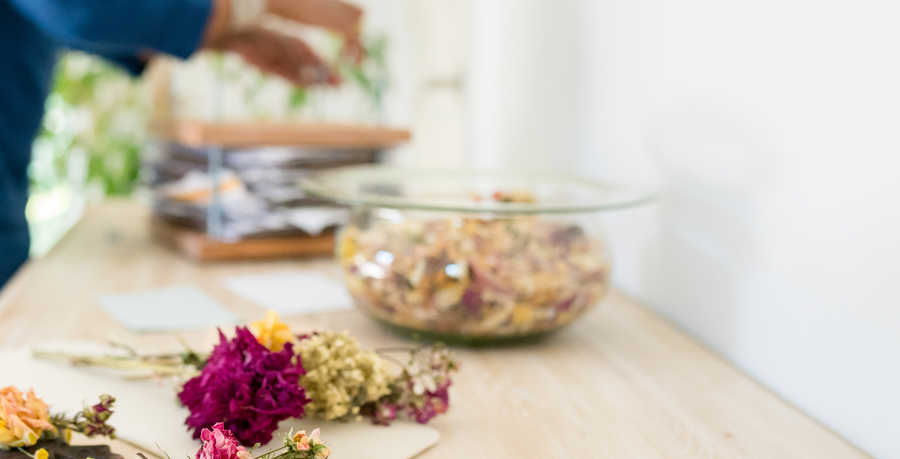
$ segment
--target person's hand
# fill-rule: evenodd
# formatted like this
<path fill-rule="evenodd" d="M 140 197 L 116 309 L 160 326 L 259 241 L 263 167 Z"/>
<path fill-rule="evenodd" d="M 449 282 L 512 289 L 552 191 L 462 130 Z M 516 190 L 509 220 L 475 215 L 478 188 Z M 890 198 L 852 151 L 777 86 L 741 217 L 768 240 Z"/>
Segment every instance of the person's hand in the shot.
<path fill-rule="evenodd" d="M 280 76 L 302 87 L 324 84 L 337 85 L 342 82 L 341 78 L 313 52 L 307 44 L 302 41 L 276 32 L 261 28 L 257 28 L 233 34 L 217 44 L 217 49 L 235 52 L 241 55 L 249 63 L 266 72 Z"/>
<path fill-rule="evenodd" d="M 231 31 L 230 0 L 214 0 L 213 13 L 207 26 L 204 44 L 205 48 L 237 52 L 250 63 L 265 71 L 279 75 L 300 86 L 308 86 L 318 84 L 340 84 L 341 78 L 302 41 L 260 27 L 239 31 Z M 283 18 L 309 25 L 326 28 L 342 35 L 345 39 L 345 46 L 342 55 L 358 61 L 362 56 L 359 35 L 362 14 L 362 10 L 355 6 L 338 0 L 267 0 L 267 11 Z"/>
<path fill-rule="evenodd" d="M 283 18 L 309 25 L 325 28 L 338 33 L 344 37 L 345 41 L 342 55 L 358 62 L 363 57 L 360 39 L 360 33 L 363 11 L 352 4 L 337 0 L 268 0 L 268 11 Z"/>
<path fill-rule="evenodd" d="M 342 35 L 349 40 L 358 40 L 363 11 L 359 8 L 349 3 L 338 0 L 268 0 L 268 12 L 275 15 L 304 24 L 329 29 Z"/>

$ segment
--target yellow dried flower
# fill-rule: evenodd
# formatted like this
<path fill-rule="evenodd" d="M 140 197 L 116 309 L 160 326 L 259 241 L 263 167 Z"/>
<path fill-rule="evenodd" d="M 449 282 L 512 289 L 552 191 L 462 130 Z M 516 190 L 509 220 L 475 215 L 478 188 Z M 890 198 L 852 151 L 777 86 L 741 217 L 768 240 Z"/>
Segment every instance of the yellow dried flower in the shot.
<path fill-rule="evenodd" d="M 49 423 L 48 407 L 43 401 L 35 396 L 33 390 L 29 390 L 27 399 L 23 397 L 23 393 L 14 387 L 10 386 L 0 390 L 0 447 L 18 447 L 34 445 L 41 436 L 44 430 L 56 431 L 55 427 Z"/>
<path fill-rule="evenodd" d="M 389 365 L 373 351 L 361 349 L 357 341 L 345 331 L 341 333 L 326 330 L 300 342 L 300 351 L 303 365 L 307 372 L 300 380 L 300 384 L 306 389 L 306 395 L 313 400 L 304 407 L 307 412 L 326 420 L 341 420 L 358 419 L 360 407 L 367 403 L 376 401 L 381 397 L 389 393 L 389 383 L 393 380 Z"/>
<path fill-rule="evenodd" d="M 49 459 L 49 454 L 47 450 L 43 448 L 39 448 L 34 454 L 34 459 Z"/>
<path fill-rule="evenodd" d="M 296 342 L 296 337 L 285 323 L 281 322 L 277 313 L 271 310 L 266 313 L 265 318 L 249 324 L 249 329 L 257 339 L 257 341 L 268 349 L 274 352 L 280 352 L 283 348 L 284 344 L 288 342 Z"/>

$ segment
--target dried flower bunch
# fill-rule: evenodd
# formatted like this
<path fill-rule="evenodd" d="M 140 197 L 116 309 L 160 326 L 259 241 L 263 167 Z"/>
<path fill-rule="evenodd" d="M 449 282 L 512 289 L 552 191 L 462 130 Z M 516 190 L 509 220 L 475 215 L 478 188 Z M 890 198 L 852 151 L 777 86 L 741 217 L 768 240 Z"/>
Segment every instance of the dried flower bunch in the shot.
<path fill-rule="evenodd" d="M 102 395 L 98 404 L 83 409 L 70 418 L 61 414 L 50 416 L 48 406 L 29 389 L 27 396 L 13 386 L 0 389 L 0 451 L 14 449 L 34 459 L 49 459 L 49 452 L 41 446 L 53 442 L 69 442 L 72 432 L 80 433 L 88 437 L 103 436 L 115 439 L 115 429 L 107 423 L 113 412 L 112 408 L 115 400 L 112 396 Z M 282 447 L 255 457 L 240 444 L 239 439 L 220 422 L 207 429 L 203 429 L 199 436 L 203 444 L 195 455 L 195 459 L 327 459 L 330 455 L 330 449 L 320 441 L 320 432 L 317 428 L 308 436 L 305 431 L 287 433 Z M 31 454 L 24 447 L 36 447 Z M 254 344 L 258 344 L 254 336 L 250 335 Z M 147 458 L 139 453 L 142 458 Z"/>
<path fill-rule="evenodd" d="M 108 395 L 102 395 L 99 403 L 91 407 L 87 407 L 70 418 L 62 414 L 50 416 L 47 404 L 35 395 L 33 390 L 28 391 L 27 396 L 13 386 L 0 389 L 0 450 L 16 449 L 35 459 L 47 459 L 49 454 L 45 448 L 38 448 L 33 455 L 22 448 L 38 445 L 43 440 L 54 440 L 68 442 L 73 431 L 89 437 L 100 436 L 115 438 L 115 429 L 107 423 L 112 413 L 112 409 L 115 399 Z"/>
<path fill-rule="evenodd" d="M 423 424 L 448 409 L 451 374 L 459 368 L 447 349 L 438 345 L 380 352 L 365 349 L 346 332 L 323 331 L 301 336 L 295 335 L 271 310 L 262 320 L 235 329 L 235 337 L 228 339 L 220 330 L 220 341 L 208 356 L 189 350 L 179 356 L 139 356 L 133 351 L 128 356 L 88 357 L 36 352 L 40 358 L 65 358 L 76 364 L 146 371 L 161 377 L 188 378 L 181 386 L 177 397 L 191 412 L 185 423 L 193 432 L 194 438 L 199 438 L 219 424 L 242 445 L 265 444 L 270 442 L 280 422 L 286 419 L 311 416 L 326 420 L 357 421 L 369 416 L 373 423 L 386 425 L 402 414 Z M 65 427 L 79 432 L 112 435 L 111 427 L 103 425 L 109 414 L 110 398 L 77 415 Z M 396 352 L 405 352 L 409 359 L 391 356 Z M 0 417 L 0 439 L 3 433 Z"/>
<path fill-rule="evenodd" d="M 423 346 L 410 350 L 408 363 L 361 347 L 347 332 L 324 331 L 297 337 L 271 310 L 264 319 L 236 329 L 236 337 L 229 340 L 220 332 L 220 342 L 202 365 L 200 374 L 185 383 L 178 398 L 192 411 L 186 422 L 198 439 L 207 430 L 221 422 L 241 444 L 269 443 L 281 420 L 309 415 L 327 420 L 360 420 L 366 415 L 375 423 L 387 425 L 402 412 L 422 424 L 448 409 L 450 376 L 458 367 L 446 348 L 439 346 Z M 399 373 L 390 365 L 393 360 L 400 368 Z"/>

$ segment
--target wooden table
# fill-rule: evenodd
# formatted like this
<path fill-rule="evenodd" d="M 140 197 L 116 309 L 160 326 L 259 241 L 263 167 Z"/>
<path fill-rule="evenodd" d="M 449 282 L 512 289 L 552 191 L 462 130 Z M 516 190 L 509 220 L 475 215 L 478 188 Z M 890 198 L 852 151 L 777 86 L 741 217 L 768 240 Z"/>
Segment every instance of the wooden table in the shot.
<path fill-rule="evenodd" d="M 462 366 L 451 392 L 451 411 L 432 422 L 444 438 L 421 458 L 817 458 L 855 458 L 868 456 L 673 327 L 649 309 L 615 291 L 571 328 L 539 344 L 486 350 L 458 349 Z M 194 283 L 249 321 L 260 317 L 264 310 L 225 291 L 221 279 L 229 275 L 293 268 L 313 268 L 338 277 L 336 267 L 328 260 L 263 262 L 196 265 L 151 242 L 148 233 L 148 210 L 129 201 L 112 201 L 90 210 L 49 255 L 26 266 L 0 294 L 0 350 L 52 339 L 104 339 L 110 332 L 142 348 L 173 350 L 179 347 L 171 335 L 132 335 L 110 318 L 95 303 L 96 294 L 188 283 Z M 372 348 L 400 342 L 359 312 L 346 312 L 286 318 L 298 330 L 321 326 L 348 330 Z M 210 346 L 215 335 L 210 331 L 181 334 L 194 346 Z M 134 448 L 114 441 L 114 449 L 130 458 Z"/>

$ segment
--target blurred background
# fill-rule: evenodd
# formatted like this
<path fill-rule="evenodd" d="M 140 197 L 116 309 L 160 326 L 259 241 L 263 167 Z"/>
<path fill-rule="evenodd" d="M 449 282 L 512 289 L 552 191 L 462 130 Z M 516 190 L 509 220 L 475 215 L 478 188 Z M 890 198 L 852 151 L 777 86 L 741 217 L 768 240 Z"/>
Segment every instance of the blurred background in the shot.
<path fill-rule="evenodd" d="M 616 287 L 653 307 L 783 397 L 876 457 L 900 457 L 900 333 L 900 185 L 899 86 L 900 4 L 884 1 L 788 0 L 745 3 L 596 0 L 370 0 L 356 2 L 366 10 L 365 44 L 372 56 L 362 67 L 342 69 L 348 82 L 340 89 L 295 90 L 280 80 L 264 77 L 233 56 L 203 54 L 187 62 L 163 61 L 173 106 L 166 108 L 189 119 L 301 120 L 382 123 L 410 128 L 413 140 L 393 153 L 389 161 L 401 165 L 458 168 L 556 170 L 590 177 L 650 183 L 665 191 L 654 206 L 605 214 L 613 247 Z M 107 63 L 74 52 L 60 64 L 41 135 L 34 144 L 28 217 L 32 225 L 34 257 L 47 252 L 90 202 L 112 195 L 142 195 L 141 158 L 153 154 L 145 128 L 154 108 L 154 71 L 135 81 Z M 223 83 L 223 97 L 216 101 L 208 83 L 216 77 Z M 326 37 L 319 37 L 316 49 L 335 48 Z"/>

